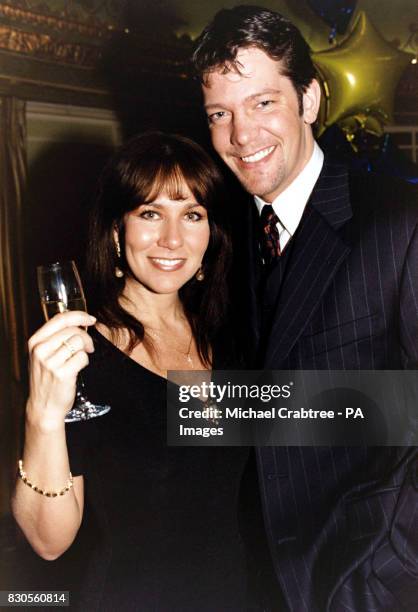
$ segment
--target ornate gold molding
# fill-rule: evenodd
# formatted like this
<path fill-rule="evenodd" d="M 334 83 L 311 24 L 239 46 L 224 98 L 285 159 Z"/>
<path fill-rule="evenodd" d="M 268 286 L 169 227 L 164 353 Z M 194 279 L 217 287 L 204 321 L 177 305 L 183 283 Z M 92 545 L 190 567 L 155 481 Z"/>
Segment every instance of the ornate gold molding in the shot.
<path fill-rule="evenodd" d="M 71 32 L 91 37 L 96 37 L 101 38 L 108 35 L 110 31 L 114 29 L 112 25 L 107 26 L 91 25 L 86 24 L 71 20 L 69 20 L 24 9 L 15 7 L 4 3 L 0 3 L 0 16 L 11 21 L 30 24 L 36 26 L 42 26 L 61 31 Z"/>
<path fill-rule="evenodd" d="M 100 57 L 100 48 L 84 44 L 66 42 L 58 40 L 48 34 L 42 33 L 27 32 L 2 25 L 0 25 L 0 48 L 6 50 L 56 62 L 61 62 L 75 64 L 79 66 L 91 67 L 95 65 Z"/>

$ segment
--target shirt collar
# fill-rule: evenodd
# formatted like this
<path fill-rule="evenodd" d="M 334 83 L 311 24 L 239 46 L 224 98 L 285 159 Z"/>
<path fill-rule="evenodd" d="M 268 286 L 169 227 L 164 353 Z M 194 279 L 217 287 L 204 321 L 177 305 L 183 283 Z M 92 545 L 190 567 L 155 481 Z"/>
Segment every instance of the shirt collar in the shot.
<path fill-rule="evenodd" d="M 292 237 L 298 226 L 309 198 L 323 166 L 324 155 L 318 144 L 315 141 L 312 155 L 303 169 L 290 185 L 281 193 L 279 194 L 271 204 L 282 225 Z M 264 205 L 268 203 L 258 196 L 254 196 L 255 203 L 260 214 Z"/>

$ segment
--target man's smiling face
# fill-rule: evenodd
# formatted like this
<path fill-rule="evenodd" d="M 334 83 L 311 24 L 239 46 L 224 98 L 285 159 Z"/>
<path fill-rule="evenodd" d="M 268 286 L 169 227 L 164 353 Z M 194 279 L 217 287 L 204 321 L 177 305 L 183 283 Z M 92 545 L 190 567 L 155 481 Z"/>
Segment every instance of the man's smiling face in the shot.
<path fill-rule="evenodd" d="M 300 114 L 297 94 L 290 79 L 280 73 L 281 63 L 272 59 L 263 51 L 254 47 L 239 49 L 236 58 L 240 73 L 232 69 L 226 72 L 223 66 L 207 74 L 203 89 L 205 109 L 207 114 L 214 148 L 249 193 L 257 195 L 270 202 L 294 180 L 309 160 L 313 150 L 314 142 L 311 127 L 317 116 L 320 94 L 318 83 L 314 80 L 303 95 L 303 110 Z"/>

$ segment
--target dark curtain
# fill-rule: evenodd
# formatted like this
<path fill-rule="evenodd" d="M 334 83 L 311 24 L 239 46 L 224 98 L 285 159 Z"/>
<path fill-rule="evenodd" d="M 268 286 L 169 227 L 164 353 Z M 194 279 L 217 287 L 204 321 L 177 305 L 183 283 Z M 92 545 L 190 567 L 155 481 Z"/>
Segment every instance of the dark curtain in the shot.
<path fill-rule="evenodd" d="M 24 350 L 27 337 L 27 322 L 24 283 L 24 263 L 22 233 L 24 220 L 23 201 L 23 193 L 27 178 L 25 102 L 12 97 L 2 97 L 0 101 L 0 272 L 0 517 L 8 511 L 10 490 L 15 472 L 14 466 L 17 458 L 18 433 L 24 402 L 24 394 L 26 370 L 26 357 Z"/>

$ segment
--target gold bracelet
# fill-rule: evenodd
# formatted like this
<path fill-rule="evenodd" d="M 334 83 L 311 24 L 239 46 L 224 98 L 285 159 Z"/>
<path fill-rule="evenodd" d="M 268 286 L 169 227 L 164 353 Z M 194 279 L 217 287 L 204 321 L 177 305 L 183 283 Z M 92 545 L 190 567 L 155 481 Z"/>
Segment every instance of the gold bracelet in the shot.
<path fill-rule="evenodd" d="M 73 477 L 70 471 L 69 478 L 65 487 L 58 492 L 52 491 L 48 491 L 44 490 L 30 482 L 28 478 L 26 473 L 23 468 L 23 460 L 19 460 L 18 465 L 18 472 L 19 476 L 24 483 L 33 490 L 38 493 L 44 496 L 49 497 L 55 497 L 64 495 L 67 492 L 73 487 Z"/>

